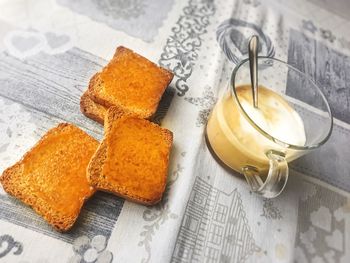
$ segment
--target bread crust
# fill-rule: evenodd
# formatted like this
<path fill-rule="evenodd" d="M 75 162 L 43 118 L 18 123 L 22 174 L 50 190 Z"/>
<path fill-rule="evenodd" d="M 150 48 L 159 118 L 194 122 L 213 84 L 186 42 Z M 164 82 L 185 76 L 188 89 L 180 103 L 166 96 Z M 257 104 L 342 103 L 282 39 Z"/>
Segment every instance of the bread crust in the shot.
<path fill-rule="evenodd" d="M 81 97 L 80 102 L 80 109 L 83 114 L 87 117 L 103 125 L 104 123 L 104 117 L 107 112 L 108 108 L 99 104 L 95 102 L 90 98 L 89 91 L 85 91 Z"/>

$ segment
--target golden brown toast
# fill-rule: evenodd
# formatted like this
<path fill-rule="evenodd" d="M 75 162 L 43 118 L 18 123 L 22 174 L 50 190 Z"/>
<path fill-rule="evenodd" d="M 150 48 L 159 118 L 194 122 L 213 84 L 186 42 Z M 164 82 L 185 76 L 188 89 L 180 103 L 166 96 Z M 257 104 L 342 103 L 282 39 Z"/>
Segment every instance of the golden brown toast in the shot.
<path fill-rule="evenodd" d="M 126 115 L 123 111 L 116 107 L 110 107 L 105 118 L 105 135 L 103 140 L 98 149 L 92 158 L 88 166 L 88 179 L 91 184 L 98 189 L 116 194 L 129 200 L 148 205 L 154 204 L 160 201 L 165 189 L 169 159 L 170 151 L 172 143 L 172 132 L 157 125 L 147 120 L 138 118 L 131 114 Z"/>
<path fill-rule="evenodd" d="M 66 231 L 71 228 L 78 216 L 84 201 L 88 199 L 95 191 L 93 187 L 89 185 L 87 178 L 86 171 L 87 166 L 91 158 L 98 146 L 98 142 L 87 134 L 75 126 L 70 124 L 59 124 L 58 126 L 48 131 L 31 150 L 27 152 L 19 162 L 5 170 L 0 178 L 2 184 L 5 191 L 19 199 L 31 207 L 56 229 L 60 231 Z"/>
<path fill-rule="evenodd" d="M 85 91 L 81 97 L 80 102 L 80 108 L 82 113 L 89 118 L 90 118 L 103 125 L 104 121 L 104 117 L 107 112 L 108 108 L 101 105 L 95 102 L 90 98 L 89 93 L 88 91 Z"/>
<path fill-rule="evenodd" d="M 118 47 L 114 56 L 107 66 L 103 68 L 102 72 L 96 74 L 91 78 L 88 89 L 90 98 L 97 103 L 106 107 L 116 106 L 123 111 L 131 111 L 141 118 L 150 118 L 155 112 L 164 91 L 171 81 L 173 77 L 173 73 L 165 69 L 158 66 L 147 59 L 135 53 L 129 49 L 122 46 Z"/>

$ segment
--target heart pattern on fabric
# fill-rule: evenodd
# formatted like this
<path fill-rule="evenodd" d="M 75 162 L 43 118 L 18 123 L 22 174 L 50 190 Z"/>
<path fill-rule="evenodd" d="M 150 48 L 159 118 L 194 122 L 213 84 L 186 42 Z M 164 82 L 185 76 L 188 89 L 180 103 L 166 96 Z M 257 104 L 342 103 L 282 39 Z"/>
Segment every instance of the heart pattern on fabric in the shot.
<path fill-rule="evenodd" d="M 53 54 L 62 53 L 73 47 L 71 39 L 68 35 L 60 35 L 53 32 L 47 32 L 43 35 L 45 35 L 47 42 L 47 46 L 45 50 L 45 52 L 49 54 Z"/>
<path fill-rule="evenodd" d="M 26 58 L 37 54 L 42 51 L 46 53 L 51 55 L 65 52 L 69 49 L 73 47 L 71 39 L 68 35 L 62 34 L 61 35 L 53 32 L 48 32 L 44 33 L 35 31 L 25 30 L 15 30 L 17 31 L 12 31 L 7 34 L 4 39 L 4 43 L 7 51 L 10 55 L 14 56 L 20 59 L 26 59 Z"/>
<path fill-rule="evenodd" d="M 29 50 L 35 48 L 39 43 L 40 45 L 40 41 L 37 37 L 31 36 L 27 37 L 19 36 L 14 36 L 12 40 L 13 45 L 19 50 L 23 52 L 25 52 Z"/>
<path fill-rule="evenodd" d="M 329 209 L 327 207 L 321 206 L 318 210 L 311 213 L 310 217 L 311 223 L 315 226 L 320 228 L 326 231 L 330 232 L 331 230 L 332 216 Z"/>
<path fill-rule="evenodd" d="M 7 51 L 12 55 L 18 58 L 23 59 L 30 56 L 34 55 L 38 53 L 44 49 L 47 43 L 46 38 L 41 34 L 37 32 L 27 31 L 19 31 L 15 30 L 17 31 L 12 31 L 7 34 L 4 39 L 4 43 Z"/>
<path fill-rule="evenodd" d="M 326 236 L 325 240 L 328 246 L 328 247 L 333 248 L 339 251 L 343 251 L 343 234 L 337 229 L 330 235 Z"/>

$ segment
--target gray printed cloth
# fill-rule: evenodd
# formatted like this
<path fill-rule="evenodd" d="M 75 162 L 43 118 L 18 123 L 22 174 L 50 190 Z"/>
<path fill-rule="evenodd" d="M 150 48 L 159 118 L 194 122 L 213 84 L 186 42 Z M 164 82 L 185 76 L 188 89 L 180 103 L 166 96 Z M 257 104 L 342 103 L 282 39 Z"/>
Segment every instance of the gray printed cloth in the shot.
<path fill-rule="evenodd" d="M 152 207 L 138 205 L 100 191 L 85 204 L 74 229 L 64 234 L 56 232 L 40 217 L 29 208 L 6 194 L 0 186 L 0 262 L 42 263 L 47 262 L 241 262 L 350 262 L 350 1 L 312 0 L 279 1 L 267 0 L 150 0 L 99 0 L 36 0 L 0 1 L 0 172 L 15 162 L 50 128 L 61 122 L 72 122 L 98 139 L 102 139 L 103 127 L 79 113 L 79 100 L 91 76 L 105 65 L 120 44 L 128 47 L 174 72 L 174 79 L 163 98 L 157 114 L 157 121 L 174 132 L 174 141 L 166 191 L 161 203 Z M 239 61 L 247 56 L 247 40 L 251 34 L 257 34 L 261 41 L 260 54 L 285 60 L 317 80 L 329 100 L 335 118 L 333 134 L 327 144 L 293 163 L 289 182 L 283 194 L 275 199 L 264 199 L 252 193 L 241 176 L 230 174 L 217 164 L 208 151 L 204 138 L 204 129 L 209 113 L 216 101 L 220 90 L 227 84 L 231 71 Z M 311 96 L 306 89 L 304 94 L 292 94 L 301 98 Z"/>

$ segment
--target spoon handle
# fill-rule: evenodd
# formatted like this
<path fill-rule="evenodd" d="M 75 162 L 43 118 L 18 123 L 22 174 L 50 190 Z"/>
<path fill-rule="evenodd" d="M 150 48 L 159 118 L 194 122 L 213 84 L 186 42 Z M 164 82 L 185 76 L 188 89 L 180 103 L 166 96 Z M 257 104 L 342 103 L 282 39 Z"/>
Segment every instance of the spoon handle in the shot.
<path fill-rule="evenodd" d="M 258 67 L 257 69 L 258 63 L 258 49 L 259 41 L 258 36 L 254 35 L 250 38 L 248 47 L 249 59 L 250 70 L 251 82 L 253 97 L 253 104 L 255 108 L 258 108 Z"/>

